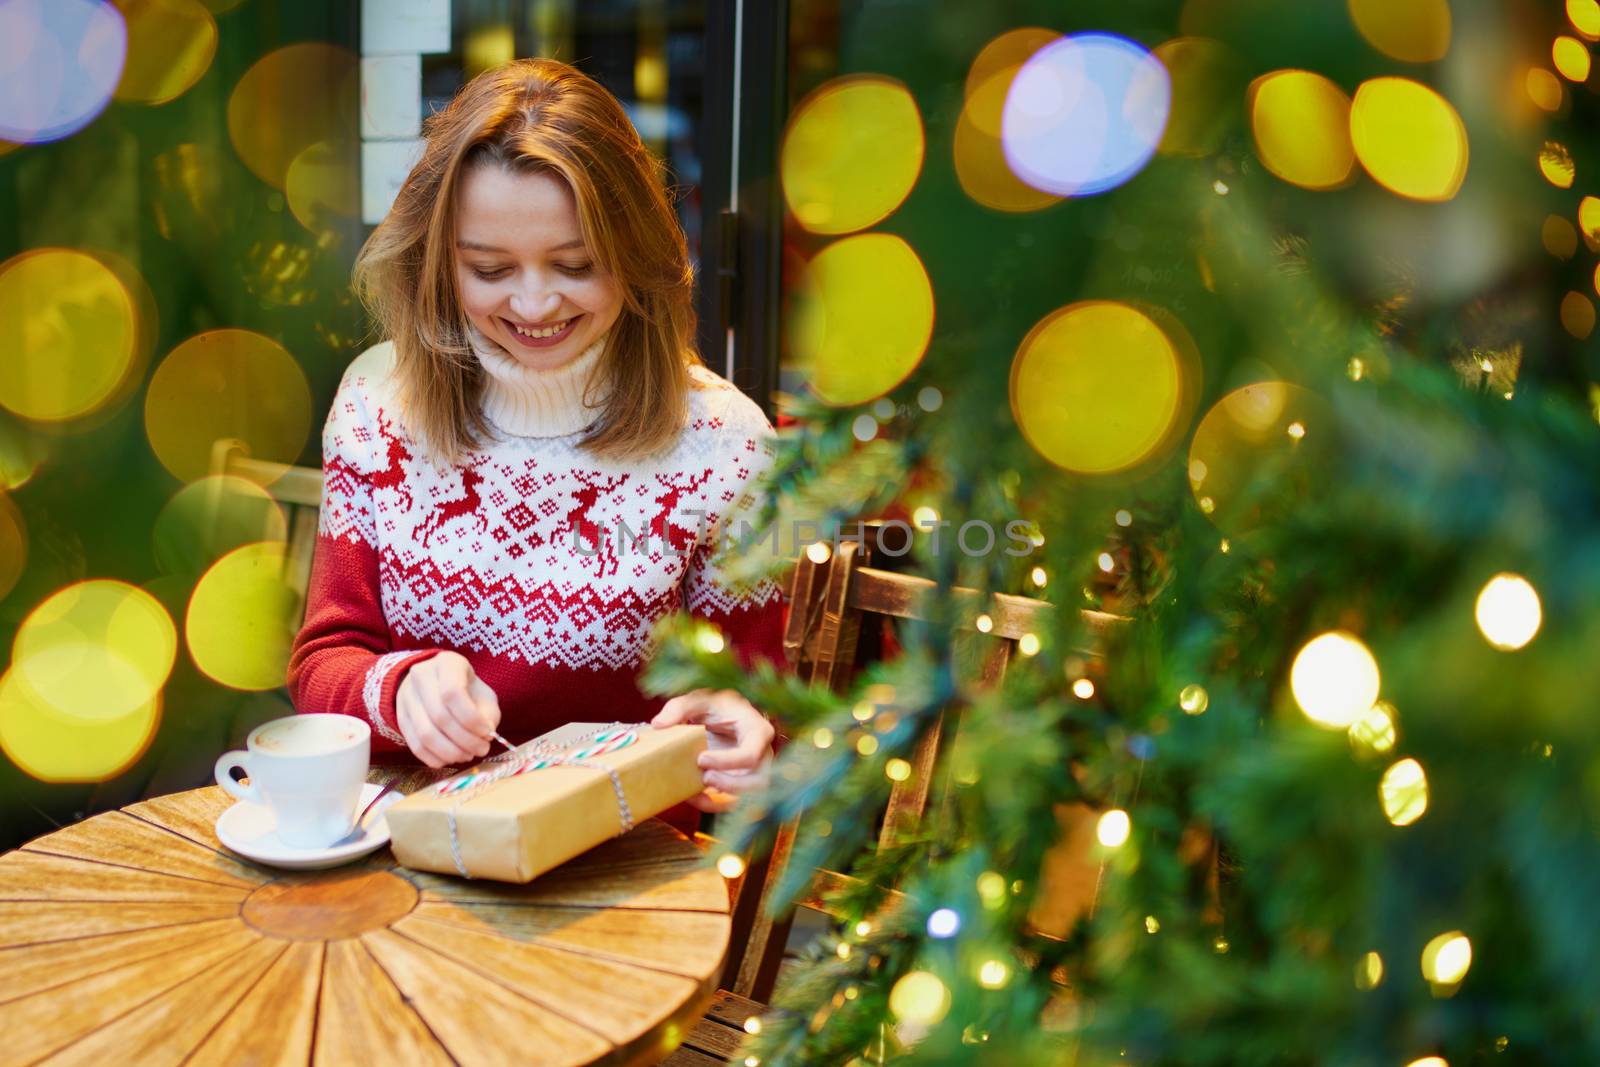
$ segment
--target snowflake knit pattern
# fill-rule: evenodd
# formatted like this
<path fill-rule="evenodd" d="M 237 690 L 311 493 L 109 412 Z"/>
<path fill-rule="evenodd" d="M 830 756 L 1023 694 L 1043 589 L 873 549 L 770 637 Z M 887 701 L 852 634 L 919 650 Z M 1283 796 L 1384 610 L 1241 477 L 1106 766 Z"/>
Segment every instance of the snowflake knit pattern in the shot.
<path fill-rule="evenodd" d="M 305 620 L 292 649 L 287 684 L 297 710 L 358 715 L 372 724 L 374 761 L 411 760 L 396 720 L 395 696 L 408 669 L 444 649 L 462 654 L 497 696 L 503 717 L 499 732 L 517 744 L 572 721 L 648 721 L 665 701 L 641 694 L 636 677 L 650 657 L 649 630 L 662 615 L 681 610 L 719 625 L 741 663 L 782 662 L 783 593 L 773 579 L 736 587 L 719 571 L 716 550 L 751 512 L 754 482 L 774 462 L 774 430 L 759 406 L 729 382 L 702 366 L 693 366 L 688 419 L 675 444 L 649 460 L 611 461 L 576 447 L 597 408 L 586 394 L 604 339 L 556 371 L 530 370 L 474 330 L 473 345 L 488 375 L 483 405 L 499 437 L 452 467 L 435 463 L 407 432 L 397 406 L 393 343 L 377 344 L 350 364 L 337 391 L 323 434 L 324 489 Z"/>

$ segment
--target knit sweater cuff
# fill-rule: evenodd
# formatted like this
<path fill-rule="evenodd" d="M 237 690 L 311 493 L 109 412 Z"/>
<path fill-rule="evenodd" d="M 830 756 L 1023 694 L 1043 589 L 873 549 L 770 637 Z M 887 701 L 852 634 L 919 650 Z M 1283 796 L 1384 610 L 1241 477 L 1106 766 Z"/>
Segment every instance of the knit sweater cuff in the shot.
<path fill-rule="evenodd" d="M 398 689 L 407 671 L 413 666 L 438 654 L 440 649 L 393 652 L 379 656 L 366 673 L 362 694 L 367 718 L 373 729 L 381 738 L 405 749 L 409 747 L 399 729 L 397 717 L 396 700 Z"/>

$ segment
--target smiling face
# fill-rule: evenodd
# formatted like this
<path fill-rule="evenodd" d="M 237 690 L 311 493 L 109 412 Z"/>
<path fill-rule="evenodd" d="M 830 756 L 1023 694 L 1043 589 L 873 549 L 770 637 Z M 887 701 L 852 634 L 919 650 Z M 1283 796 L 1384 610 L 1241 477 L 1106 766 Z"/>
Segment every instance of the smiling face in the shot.
<path fill-rule="evenodd" d="M 476 166 L 463 174 L 457 203 L 455 263 L 464 308 L 470 322 L 527 368 L 555 369 L 575 358 L 612 326 L 624 305 L 621 287 L 597 263 L 582 239 L 573 192 L 561 176 L 546 171 L 517 173 L 497 165 Z"/>

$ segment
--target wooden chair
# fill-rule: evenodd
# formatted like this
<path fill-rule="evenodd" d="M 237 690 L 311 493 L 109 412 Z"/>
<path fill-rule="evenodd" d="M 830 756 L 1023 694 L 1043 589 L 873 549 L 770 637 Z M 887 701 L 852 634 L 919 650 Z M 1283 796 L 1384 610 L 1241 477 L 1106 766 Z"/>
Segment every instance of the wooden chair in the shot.
<path fill-rule="evenodd" d="M 213 475 L 239 477 L 262 488 L 285 511 L 287 544 L 284 580 L 297 597 L 294 618 L 297 626 L 303 616 L 317 534 L 324 475 L 319 468 L 295 466 L 251 458 L 246 444 L 236 439 L 220 439 L 213 446 L 211 471 Z M 220 511 L 221 502 L 220 497 L 212 506 Z M 264 539 L 271 531 L 263 531 Z"/>
<path fill-rule="evenodd" d="M 789 579 L 790 608 L 784 647 L 798 676 L 837 691 L 845 691 L 859 667 L 884 654 L 884 631 L 892 632 L 896 620 L 924 620 L 924 603 L 936 584 L 923 578 L 893 572 L 889 559 L 874 555 L 874 523 L 861 542 L 844 542 L 834 551 L 802 554 Z M 773 989 L 795 915 L 771 916 L 769 900 L 794 844 L 795 825 L 783 827 L 769 855 L 752 863 L 738 884 L 729 887 L 735 894 L 733 947 L 712 1010 L 664 1063 L 667 1067 L 704 1067 L 730 1061 L 744 1035 L 745 1020 L 763 1012 Z M 1023 635 L 1045 631 L 1056 606 L 1036 599 L 997 593 L 985 603 L 979 591 L 959 588 L 953 591 L 971 639 L 984 643 L 978 688 L 999 685 Z M 1094 813 L 1080 804 L 1057 808 L 1063 836 L 1046 865 L 1053 906 L 1036 914 L 1036 923 L 1047 932 L 1064 934 L 1083 911 L 1092 907 L 1099 882 L 1099 866 L 1089 860 Z M 935 764 L 956 724 L 941 720 L 920 741 L 911 759 L 913 774 L 891 786 L 877 846 L 885 847 L 923 815 L 933 795 Z M 818 869 L 799 905 L 829 913 L 828 896 L 849 884 L 849 875 Z M 1092 629 L 1098 630 L 1118 620 L 1113 614 L 1085 612 Z M 990 625 L 980 632 L 974 621 L 987 614 Z"/>

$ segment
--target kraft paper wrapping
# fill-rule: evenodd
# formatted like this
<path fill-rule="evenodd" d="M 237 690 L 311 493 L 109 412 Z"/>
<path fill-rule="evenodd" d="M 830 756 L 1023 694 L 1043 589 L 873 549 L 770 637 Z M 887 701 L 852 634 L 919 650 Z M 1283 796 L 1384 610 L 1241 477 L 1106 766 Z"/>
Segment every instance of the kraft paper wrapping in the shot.
<path fill-rule="evenodd" d="M 451 848 L 448 814 L 454 807 L 460 855 L 470 876 L 522 884 L 623 832 L 612 776 L 599 768 L 556 765 L 533 770 L 492 783 L 464 800 L 427 786 L 386 809 L 393 854 L 403 867 L 460 876 Z M 638 742 L 585 761 L 616 770 L 635 825 L 701 792 L 704 787 L 696 756 L 706 747 L 704 727 L 681 725 L 658 729 L 640 724 Z M 571 724 L 541 738 L 566 748 L 565 739 L 601 728 L 606 724 Z M 493 770 L 495 762 L 479 765 Z"/>

